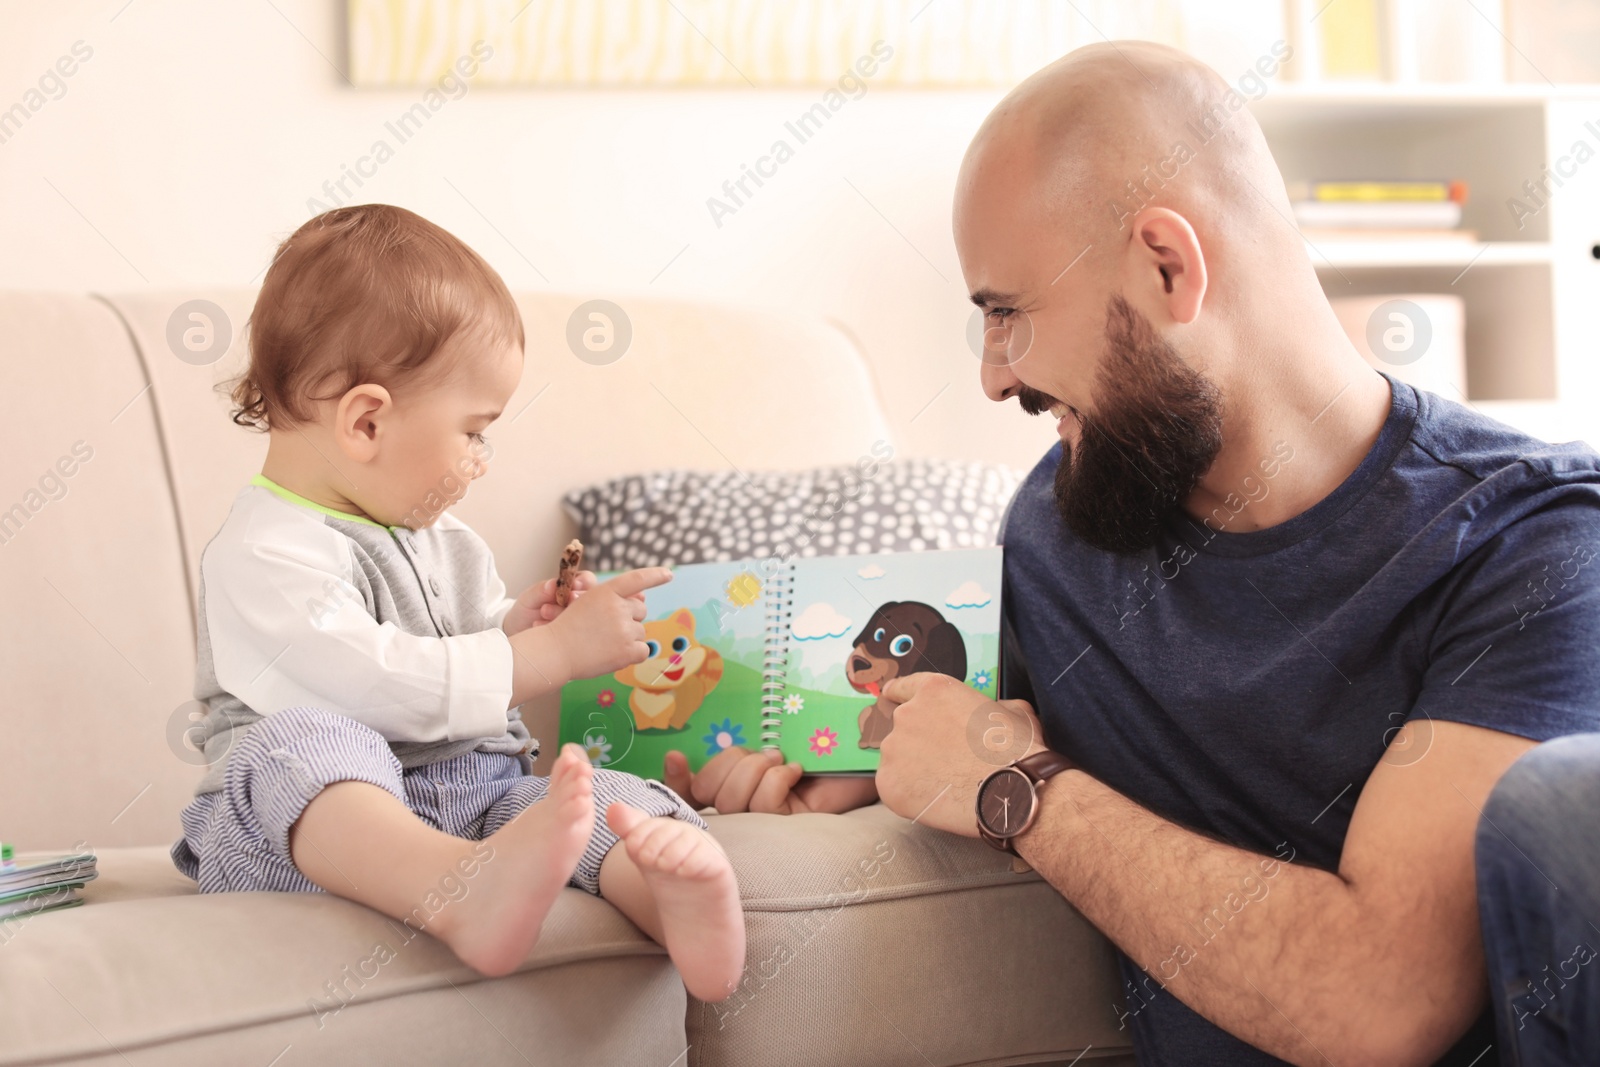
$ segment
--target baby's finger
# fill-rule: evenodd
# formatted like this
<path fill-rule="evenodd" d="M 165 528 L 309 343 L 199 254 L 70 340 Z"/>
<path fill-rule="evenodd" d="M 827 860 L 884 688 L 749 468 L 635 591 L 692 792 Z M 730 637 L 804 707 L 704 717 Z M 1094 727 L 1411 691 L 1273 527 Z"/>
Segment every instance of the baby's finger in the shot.
<path fill-rule="evenodd" d="M 666 567 L 651 567 L 627 571 L 608 580 L 603 585 L 611 588 L 618 596 L 631 597 L 646 590 L 666 583 L 672 580 L 674 574 Z"/>

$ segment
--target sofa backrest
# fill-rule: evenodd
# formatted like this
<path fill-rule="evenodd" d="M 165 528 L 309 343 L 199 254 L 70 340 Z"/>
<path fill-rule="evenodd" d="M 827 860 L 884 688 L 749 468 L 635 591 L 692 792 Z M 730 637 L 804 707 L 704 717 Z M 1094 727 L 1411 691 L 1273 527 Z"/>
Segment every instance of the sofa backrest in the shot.
<path fill-rule="evenodd" d="M 0 589 L 13 610 L 0 627 L 0 663 L 11 699 L 10 765 L 0 770 L 0 835 L 28 847 L 152 843 L 176 837 L 176 816 L 201 771 L 174 753 L 168 725 L 190 699 L 194 653 L 193 600 L 200 554 L 265 453 L 265 437 L 232 424 L 223 384 L 243 367 L 254 289 L 82 297 L 0 293 L 0 333 L 15 340 L 4 427 L 0 507 L 8 507 L 81 438 L 96 451 L 67 482 L 69 494 L 35 513 L 0 549 Z M 587 297 L 525 292 L 518 296 L 527 338 L 523 380 L 500 422 L 490 429 L 493 465 L 454 512 L 484 535 L 511 590 L 553 573 L 557 552 L 574 530 L 558 504 L 565 491 L 620 474 L 672 467 L 757 470 L 853 463 L 891 435 L 866 360 L 847 336 L 825 323 L 768 312 L 640 297 L 613 297 L 624 309 L 633 335 L 626 352 L 612 363 L 579 358 L 568 343 L 569 323 Z M 214 364 L 186 362 L 167 340 L 175 314 L 197 299 L 220 308 L 233 342 Z M 553 700 L 523 710 L 553 756 Z M 577 332 L 597 324 L 581 317 Z"/>
<path fill-rule="evenodd" d="M 171 712 L 187 698 L 193 678 L 194 647 L 185 574 L 160 434 L 141 362 L 120 319 L 107 304 L 87 296 L 0 292 L 0 337 L 5 337 L 5 389 L 0 391 L 0 598 L 0 676 L 3 680 L 5 739 L 0 776 L 0 836 L 27 849 L 158 841 L 175 835 L 175 812 L 190 794 L 202 768 L 179 760 L 166 745 L 165 729 Z"/>

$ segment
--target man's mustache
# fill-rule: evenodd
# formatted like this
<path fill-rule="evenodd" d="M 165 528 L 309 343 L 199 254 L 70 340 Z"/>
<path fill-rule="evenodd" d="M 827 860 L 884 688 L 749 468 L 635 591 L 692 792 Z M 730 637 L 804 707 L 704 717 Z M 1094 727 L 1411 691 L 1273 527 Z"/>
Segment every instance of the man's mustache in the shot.
<path fill-rule="evenodd" d="M 1030 415 L 1037 415 L 1046 413 L 1051 407 L 1060 402 L 1055 397 L 1033 388 L 1022 384 L 1017 394 L 1019 404 L 1023 411 Z M 1072 405 L 1066 405 L 1070 410 Z"/>

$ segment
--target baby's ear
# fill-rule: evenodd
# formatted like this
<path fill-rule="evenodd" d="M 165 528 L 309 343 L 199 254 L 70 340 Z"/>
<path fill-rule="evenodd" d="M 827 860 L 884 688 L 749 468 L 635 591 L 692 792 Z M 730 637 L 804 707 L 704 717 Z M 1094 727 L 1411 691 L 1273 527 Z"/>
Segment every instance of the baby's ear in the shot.
<path fill-rule="evenodd" d="M 691 610 L 687 608 L 682 608 L 672 616 L 672 620 L 675 624 L 691 633 L 695 632 L 695 618 Z"/>

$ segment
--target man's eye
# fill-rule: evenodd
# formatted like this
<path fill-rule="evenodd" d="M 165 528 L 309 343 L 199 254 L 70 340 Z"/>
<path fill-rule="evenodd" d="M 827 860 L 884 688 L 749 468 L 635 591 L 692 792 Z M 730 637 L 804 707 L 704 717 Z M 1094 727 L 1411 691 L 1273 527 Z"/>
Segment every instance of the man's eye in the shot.
<path fill-rule="evenodd" d="M 469 432 L 468 435 L 469 439 L 480 445 L 486 444 L 486 434 L 479 432 Z"/>
<path fill-rule="evenodd" d="M 1003 321 L 1015 313 L 1015 309 L 1009 308 L 990 308 L 987 313 L 987 317 Z"/>

